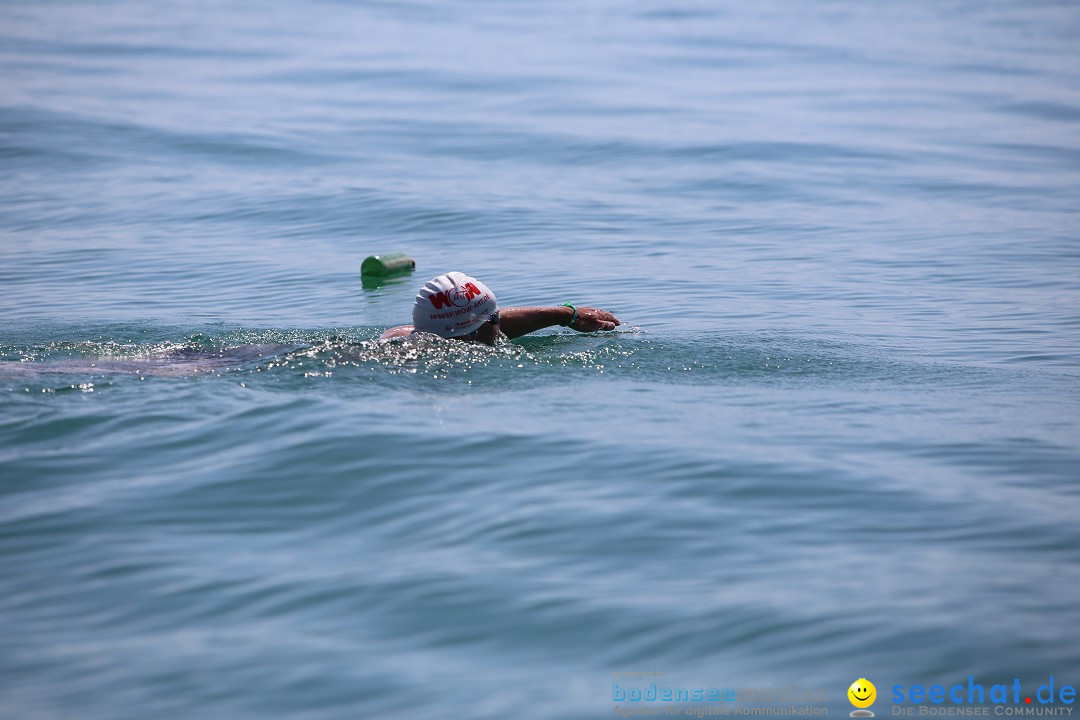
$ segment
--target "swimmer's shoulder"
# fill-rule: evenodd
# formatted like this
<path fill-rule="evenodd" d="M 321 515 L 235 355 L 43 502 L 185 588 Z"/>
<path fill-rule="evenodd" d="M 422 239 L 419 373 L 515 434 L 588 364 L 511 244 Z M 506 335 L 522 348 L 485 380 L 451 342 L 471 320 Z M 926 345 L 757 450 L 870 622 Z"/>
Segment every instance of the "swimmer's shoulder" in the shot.
<path fill-rule="evenodd" d="M 391 328 L 380 335 L 378 339 L 380 341 L 401 337 L 406 337 L 413 333 L 414 329 L 412 325 L 404 325 Z"/>

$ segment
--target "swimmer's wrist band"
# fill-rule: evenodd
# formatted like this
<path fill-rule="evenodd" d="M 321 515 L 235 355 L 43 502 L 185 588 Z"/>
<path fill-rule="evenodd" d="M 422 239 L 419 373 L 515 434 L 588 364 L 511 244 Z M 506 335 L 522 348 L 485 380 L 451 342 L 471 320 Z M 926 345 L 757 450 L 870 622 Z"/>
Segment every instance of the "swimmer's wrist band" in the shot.
<path fill-rule="evenodd" d="M 566 327 L 571 327 L 578 318 L 578 311 L 576 307 L 569 302 L 565 302 L 563 306 L 571 308 L 573 312 L 571 319 L 566 323 L 562 325 Z"/>

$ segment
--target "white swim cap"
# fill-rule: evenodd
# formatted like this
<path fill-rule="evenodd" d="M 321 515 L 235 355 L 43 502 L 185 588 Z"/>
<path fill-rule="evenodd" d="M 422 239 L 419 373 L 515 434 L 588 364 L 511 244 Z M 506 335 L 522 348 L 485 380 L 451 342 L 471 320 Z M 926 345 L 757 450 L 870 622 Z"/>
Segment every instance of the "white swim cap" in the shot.
<path fill-rule="evenodd" d="M 497 309 L 496 297 L 483 283 L 460 272 L 451 272 L 432 279 L 417 294 L 413 310 L 413 325 L 415 330 L 437 334 L 445 338 L 465 335 L 481 327 Z"/>

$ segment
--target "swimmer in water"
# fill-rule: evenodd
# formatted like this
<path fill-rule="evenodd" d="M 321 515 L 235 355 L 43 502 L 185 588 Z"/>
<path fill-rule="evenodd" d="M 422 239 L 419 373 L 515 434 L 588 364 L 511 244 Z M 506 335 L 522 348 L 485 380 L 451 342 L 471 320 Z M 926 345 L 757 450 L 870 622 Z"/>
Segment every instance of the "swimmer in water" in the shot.
<path fill-rule="evenodd" d="M 611 313 L 588 306 L 575 306 L 569 303 L 559 306 L 538 306 L 499 308 L 494 293 L 479 281 L 460 272 L 451 272 L 432 279 L 418 292 L 413 309 L 413 324 L 394 327 L 383 333 L 380 340 L 406 336 L 421 332 L 433 333 L 442 337 L 494 345 L 500 336 L 512 339 L 550 326 L 564 326 L 579 332 L 592 332 L 613 329 L 622 323 Z"/>

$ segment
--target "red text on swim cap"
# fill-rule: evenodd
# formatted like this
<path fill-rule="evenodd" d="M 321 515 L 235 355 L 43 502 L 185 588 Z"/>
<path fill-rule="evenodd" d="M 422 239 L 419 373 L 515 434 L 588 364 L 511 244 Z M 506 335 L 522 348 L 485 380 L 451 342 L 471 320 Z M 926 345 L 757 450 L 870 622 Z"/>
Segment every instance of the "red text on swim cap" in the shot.
<path fill-rule="evenodd" d="M 431 294 L 428 297 L 435 309 L 441 309 L 448 305 L 452 305 L 460 307 L 466 305 L 475 297 L 480 294 L 480 290 L 471 282 L 467 282 L 462 285 L 455 287 L 450 290 Z"/>

